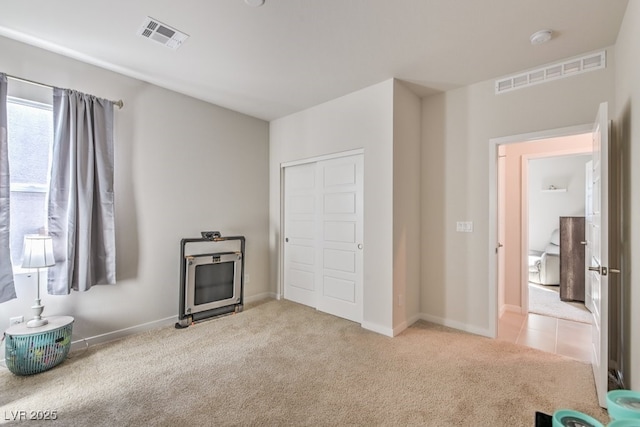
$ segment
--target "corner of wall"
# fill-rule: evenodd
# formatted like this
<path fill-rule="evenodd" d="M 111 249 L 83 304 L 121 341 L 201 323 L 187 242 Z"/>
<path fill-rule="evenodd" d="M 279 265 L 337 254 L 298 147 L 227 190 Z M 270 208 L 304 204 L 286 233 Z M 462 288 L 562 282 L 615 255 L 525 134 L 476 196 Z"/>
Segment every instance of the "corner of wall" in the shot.
<path fill-rule="evenodd" d="M 394 79 L 393 114 L 393 323 L 394 335 L 407 327 L 411 318 L 416 317 L 420 309 L 420 264 L 421 252 L 420 248 L 421 210 L 421 169 L 420 164 L 421 142 L 421 126 L 422 106 L 420 98 L 398 81 Z"/>

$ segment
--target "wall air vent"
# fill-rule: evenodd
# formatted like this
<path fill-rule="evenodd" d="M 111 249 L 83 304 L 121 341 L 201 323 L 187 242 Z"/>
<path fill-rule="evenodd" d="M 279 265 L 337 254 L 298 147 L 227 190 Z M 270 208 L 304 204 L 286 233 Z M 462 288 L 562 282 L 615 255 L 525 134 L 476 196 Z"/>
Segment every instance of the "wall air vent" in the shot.
<path fill-rule="evenodd" d="M 137 34 L 143 37 L 157 42 L 165 46 L 174 50 L 178 49 L 189 36 L 186 34 L 166 25 L 155 19 L 150 17 L 146 17 Z"/>
<path fill-rule="evenodd" d="M 495 85 L 495 93 L 499 94 L 527 87 L 546 82 L 605 68 L 606 66 L 606 52 L 603 51 L 595 53 L 553 64 L 527 72 L 517 74 L 496 80 Z"/>

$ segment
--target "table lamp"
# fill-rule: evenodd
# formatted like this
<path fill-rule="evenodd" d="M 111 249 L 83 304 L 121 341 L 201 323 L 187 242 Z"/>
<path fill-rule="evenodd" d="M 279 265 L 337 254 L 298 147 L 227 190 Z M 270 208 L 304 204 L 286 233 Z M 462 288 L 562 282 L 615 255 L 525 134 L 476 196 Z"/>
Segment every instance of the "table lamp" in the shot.
<path fill-rule="evenodd" d="M 25 235 L 24 242 L 23 261 L 22 268 L 37 268 L 37 288 L 35 305 L 31 307 L 34 313 L 34 318 L 27 322 L 27 327 L 36 327 L 45 325 L 48 323 L 47 319 L 40 317 L 45 307 L 41 305 L 40 294 L 40 269 L 52 266 L 55 264 L 53 253 L 52 237 L 46 235 Z"/>

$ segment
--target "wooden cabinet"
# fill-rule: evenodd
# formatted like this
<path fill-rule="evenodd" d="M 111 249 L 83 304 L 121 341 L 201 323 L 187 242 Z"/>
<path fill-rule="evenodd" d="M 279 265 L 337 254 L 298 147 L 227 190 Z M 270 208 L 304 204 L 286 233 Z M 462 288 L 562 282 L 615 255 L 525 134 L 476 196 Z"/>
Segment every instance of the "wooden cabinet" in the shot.
<path fill-rule="evenodd" d="M 560 217 L 559 227 L 560 233 L 560 299 L 563 301 L 579 301 L 584 302 L 585 298 L 585 247 L 583 242 L 585 241 L 585 217 Z"/>

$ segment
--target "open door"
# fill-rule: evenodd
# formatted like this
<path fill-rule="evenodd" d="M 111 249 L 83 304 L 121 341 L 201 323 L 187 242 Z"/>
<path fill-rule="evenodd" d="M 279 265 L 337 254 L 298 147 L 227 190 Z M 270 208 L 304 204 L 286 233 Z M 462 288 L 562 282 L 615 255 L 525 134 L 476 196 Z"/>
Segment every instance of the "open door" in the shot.
<path fill-rule="evenodd" d="M 586 241 L 588 237 L 588 232 L 590 225 L 589 221 L 592 216 L 593 202 L 592 204 L 593 192 L 593 160 L 589 160 L 585 165 L 585 242 L 581 242 L 586 245 Z M 591 264 L 592 255 L 591 254 L 591 246 L 585 246 L 585 270 L 587 270 L 585 276 L 585 305 L 592 314 L 594 310 L 592 295 L 591 274 L 588 270 L 588 268 Z"/>
<path fill-rule="evenodd" d="M 587 208 L 586 229 L 587 253 L 591 255 L 587 263 L 587 272 L 588 278 L 585 282 L 591 286 L 590 292 L 593 321 L 592 326 L 592 343 L 593 349 L 592 364 L 598 399 L 600 406 L 606 407 L 606 396 L 608 389 L 608 308 L 609 240 L 608 232 L 609 210 L 608 178 L 609 154 L 609 134 L 608 103 L 601 103 L 597 114 L 593 131 L 592 196 L 590 200 L 591 206 Z"/>

